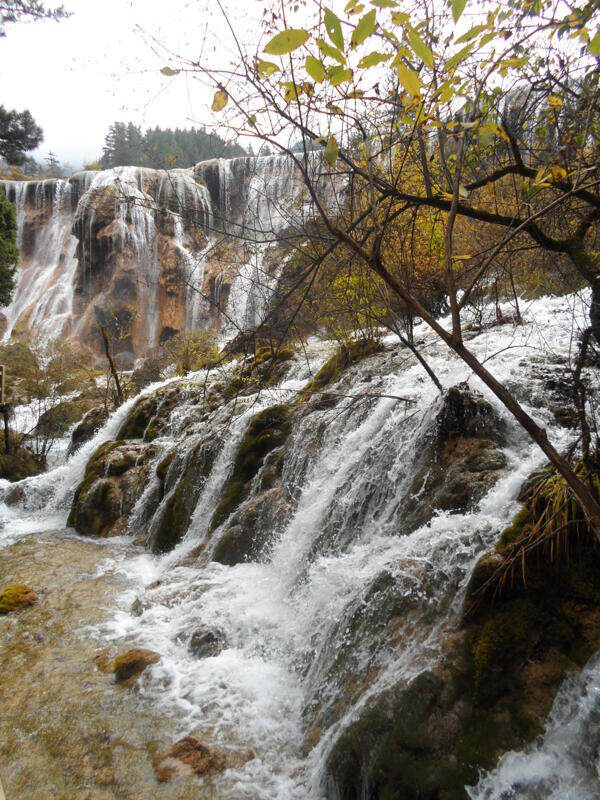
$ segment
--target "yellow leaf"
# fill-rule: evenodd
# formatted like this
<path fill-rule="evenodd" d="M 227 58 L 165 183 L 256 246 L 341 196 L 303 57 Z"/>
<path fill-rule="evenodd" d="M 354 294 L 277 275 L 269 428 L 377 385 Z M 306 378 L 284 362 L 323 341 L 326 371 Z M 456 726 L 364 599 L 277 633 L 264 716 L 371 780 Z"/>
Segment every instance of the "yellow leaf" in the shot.
<path fill-rule="evenodd" d="M 397 67 L 397 72 L 399 81 L 406 91 L 413 96 L 419 96 L 420 94 L 421 83 L 418 75 L 415 71 L 401 63 L 399 63 Z"/>
<path fill-rule="evenodd" d="M 275 35 L 268 43 L 264 49 L 264 52 L 273 55 L 283 55 L 292 52 L 307 42 L 311 35 L 304 29 L 287 29 Z"/>
<path fill-rule="evenodd" d="M 324 151 L 325 158 L 328 164 L 331 166 L 335 163 L 338 157 L 339 148 L 335 137 L 331 135 L 328 141 Z"/>
<path fill-rule="evenodd" d="M 228 102 L 228 95 L 226 91 L 222 90 L 219 90 L 215 92 L 212 105 L 212 111 L 218 112 L 224 109 Z"/>

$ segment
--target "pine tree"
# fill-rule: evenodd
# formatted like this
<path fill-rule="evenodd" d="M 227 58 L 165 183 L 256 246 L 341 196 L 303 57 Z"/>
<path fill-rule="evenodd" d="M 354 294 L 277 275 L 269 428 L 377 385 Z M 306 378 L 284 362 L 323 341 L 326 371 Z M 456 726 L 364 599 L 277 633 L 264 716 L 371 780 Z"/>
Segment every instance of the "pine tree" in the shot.
<path fill-rule="evenodd" d="M 14 205 L 6 200 L 4 194 L 0 190 L 0 306 L 8 306 L 11 301 L 15 285 L 14 276 L 19 253 L 16 243 L 16 221 Z"/>
<path fill-rule="evenodd" d="M 14 110 L 7 110 L 4 106 L 0 106 L 0 156 L 4 157 L 10 164 L 19 165 L 25 160 L 25 153 L 37 147 L 43 141 L 43 131 L 36 123 L 29 111 L 18 112 Z"/>

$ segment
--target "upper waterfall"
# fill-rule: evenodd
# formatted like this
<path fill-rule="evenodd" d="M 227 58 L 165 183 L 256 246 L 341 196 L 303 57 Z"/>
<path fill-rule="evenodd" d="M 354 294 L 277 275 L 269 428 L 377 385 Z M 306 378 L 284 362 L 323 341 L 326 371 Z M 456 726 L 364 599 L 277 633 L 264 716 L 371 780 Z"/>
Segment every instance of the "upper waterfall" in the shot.
<path fill-rule="evenodd" d="M 14 298 L 3 314 L 3 337 L 6 342 L 16 329 L 37 327 L 50 338 L 68 337 L 99 351 L 98 323 L 111 325 L 113 315 L 119 322 L 119 351 L 136 355 L 163 343 L 178 331 L 213 328 L 226 338 L 263 321 L 278 271 L 264 265 L 266 251 L 288 230 L 298 237 L 314 222 L 318 212 L 304 185 L 296 160 L 285 155 L 208 160 L 189 169 L 157 170 L 140 167 L 126 167 L 74 173 L 70 178 L 39 181 L 0 181 L 6 196 L 16 206 L 17 240 L 21 253 Z M 311 153 L 307 165 L 313 175 L 317 174 L 324 202 L 330 207 L 336 181 L 322 166 L 320 154 Z"/>

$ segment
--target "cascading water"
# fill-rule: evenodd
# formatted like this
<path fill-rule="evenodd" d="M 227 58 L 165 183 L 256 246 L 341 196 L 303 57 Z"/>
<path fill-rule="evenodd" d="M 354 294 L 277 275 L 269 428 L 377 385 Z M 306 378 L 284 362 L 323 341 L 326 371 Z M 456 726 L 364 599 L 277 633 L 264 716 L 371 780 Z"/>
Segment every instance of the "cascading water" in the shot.
<path fill-rule="evenodd" d="M 321 346 L 293 362 L 287 376 L 276 388 L 227 400 L 207 412 L 197 398 L 207 376 L 190 377 L 181 386 L 196 386 L 171 410 L 167 425 L 153 442 L 155 466 L 196 451 L 198 441 L 217 442 L 215 461 L 197 487 L 197 499 L 186 534 L 171 553 L 123 552 L 119 543 L 103 545 L 97 576 L 119 575 L 126 585 L 110 618 L 80 633 L 104 643 L 138 645 L 160 652 L 161 659 L 140 680 L 140 700 L 176 721 L 178 736 L 193 732 L 240 756 L 230 769 L 211 778 L 218 798 L 301 800 L 336 797 L 336 786 L 326 780 L 330 753 L 370 702 L 436 664 L 443 641 L 455 632 L 468 580 L 479 555 L 490 547 L 519 506 L 514 502 L 522 482 L 542 460 L 540 452 L 486 393 L 504 422 L 504 468 L 476 508 L 459 513 L 441 512 L 410 527 L 408 510 L 414 498 L 411 482 L 441 402 L 423 372 L 390 337 L 385 351 L 359 364 L 329 389 L 338 402 L 296 406 L 281 469 L 281 488 L 265 489 L 268 459 L 255 477 L 235 519 L 254 513 L 266 491 L 276 498 L 273 515 L 260 516 L 261 555 L 232 563 L 217 556 L 233 529 L 229 518 L 211 531 L 210 524 L 222 495 L 233 478 L 238 450 L 251 422 L 262 410 L 294 403 L 306 381 L 328 354 Z M 469 792 L 476 800 L 585 798 L 598 796 L 600 780 L 594 766 L 597 727 L 597 663 L 593 660 L 579 679 L 568 680 L 557 698 L 544 738 L 527 754 L 509 754 Z M 524 327 L 501 326 L 474 337 L 469 344 L 479 357 L 492 358 L 494 373 L 529 398 L 529 407 L 560 449 L 568 445 L 573 432 L 559 427 L 553 417 L 533 408 L 540 381 L 530 371 L 541 350 L 563 362 L 570 349 L 572 311 L 563 300 L 544 299 L 524 309 Z M 133 406 L 132 401 L 115 413 L 105 428 L 63 467 L 21 484 L 25 498 L 5 512 L 2 543 L 11 543 L 24 532 L 48 527 L 40 509 L 50 506 L 62 520 L 92 450 L 115 436 Z M 157 505 L 154 486 L 148 485 L 129 521 L 132 536 L 153 528 L 174 495 L 174 483 Z M 429 343 L 429 360 L 446 387 L 468 377 L 467 369 L 438 344 Z M 198 659 L 188 646 L 196 630 L 218 631 L 224 645 L 208 657 Z M 575 324 L 585 325 L 584 308 L 576 307 Z M 221 375 L 208 381 L 209 388 L 228 379 Z"/>
<path fill-rule="evenodd" d="M 192 330 L 202 325 L 213 326 L 219 297 L 208 298 L 206 268 L 217 245 L 224 241 L 230 252 L 212 268 L 211 279 L 218 285 L 227 283 L 231 288 L 221 324 L 225 340 L 263 321 L 282 265 L 276 249 L 280 235 L 300 237 L 319 217 L 293 160 L 282 155 L 254 158 L 218 159 L 198 164 L 195 168 L 164 171 L 135 167 L 120 167 L 103 171 L 82 171 L 65 180 L 0 182 L 2 188 L 17 207 L 18 241 L 22 248 L 14 302 L 4 311 L 7 321 L 4 338 L 6 342 L 17 324 L 38 326 L 51 338 L 74 336 L 85 342 L 95 321 L 94 304 L 117 307 L 120 303 L 131 304 L 133 292 L 141 331 L 135 343 L 140 352 L 161 342 L 159 318 L 166 324 L 167 336 L 181 327 Z M 340 179 L 323 169 L 324 163 L 319 153 L 310 153 L 307 163 L 326 208 L 340 198 Z M 166 279 L 184 285 L 182 323 L 172 319 L 172 286 L 163 292 L 164 270 L 173 270 L 164 249 L 164 241 L 171 240 L 178 257 L 181 274 Z M 116 268 L 121 270 L 113 285 L 112 275 Z"/>

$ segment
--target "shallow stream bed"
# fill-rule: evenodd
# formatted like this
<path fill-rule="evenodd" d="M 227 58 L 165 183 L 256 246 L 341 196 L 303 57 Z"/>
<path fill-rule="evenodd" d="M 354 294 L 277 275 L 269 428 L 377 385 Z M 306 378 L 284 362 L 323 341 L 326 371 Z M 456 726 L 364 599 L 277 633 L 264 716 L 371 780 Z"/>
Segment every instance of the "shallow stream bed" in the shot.
<path fill-rule="evenodd" d="M 167 750 L 177 736 L 173 719 L 162 715 L 139 695 L 145 676 L 133 688 L 117 685 L 113 675 L 99 670 L 95 658 L 115 654 L 90 633 L 89 626 L 98 626 L 112 614 L 118 597 L 123 590 L 123 579 L 114 574 L 97 574 L 96 565 L 110 553 L 137 549 L 114 541 L 109 544 L 88 541 L 61 530 L 26 537 L 0 551 L 0 576 L 2 583 L 26 583 L 37 591 L 40 599 L 35 606 L 0 618 L 0 665 L 2 708 L 0 719 L 0 775 L 7 800 L 138 800 L 142 798 L 167 798 L 177 800 L 214 797 L 211 788 L 183 775 L 163 784 L 156 781 L 152 757 Z"/>

